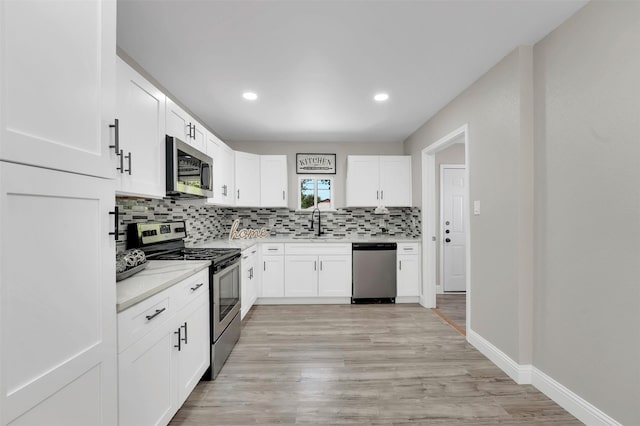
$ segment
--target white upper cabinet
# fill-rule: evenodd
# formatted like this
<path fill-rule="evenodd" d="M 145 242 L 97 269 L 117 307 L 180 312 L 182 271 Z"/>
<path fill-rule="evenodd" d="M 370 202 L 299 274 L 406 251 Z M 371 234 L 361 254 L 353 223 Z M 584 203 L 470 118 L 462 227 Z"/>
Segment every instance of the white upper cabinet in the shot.
<path fill-rule="evenodd" d="M 213 160 L 213 196 L 206 201 L 211 204 L 224 205 L 232 205 L 235 203 L 234 190 L 234 182 L 235 178 L 234 173 L 235 168 L 233 151 L 212 133 L 207 132 L 207 139 L 205 145 L 206 152 Z"/>
<path fill-rule="evenodd" d="M 235 204 L 238 206 L 247 206 L 254 207 L 260 205 L 260 155 L 235 151 Z"/>
<path fill-rule="evenodd" d="M 118 179 L 117 192 L 124 195 L 146 196 L 156 198 L 160 198 L 166 195 L 165 172 L 165 95 L 118 57 L 116 71 L 117 80 L 116 101 L 116 117 L 118 117 L 119 147 L 123 153 L 117 157 Z"/>
<path fill-rule="evenodd" d="M 260 159 L 260 201 L 262 207 L 288 207 L 288 189 L 287 155 L 262 155 Z"/>
<path fill-rule="evenodd" d="M 412 202 L 412 191 L 411 160 L 411 156 L 379 156 L 380 171 L 379 175 L 380 191 L 380 204 L 387 207 L 396 206 L 402 207 L 405 206 L 411 206 Z"/>
<path fill-rule="evenodd" d="M 347 161 L 346 196 L 346 203 L 347 207 L 360 207 L 377 206 L 379 203 L 380 190 L 379 189 L 379 157 L 375 156 L 348 156 Z"/>
<path fill-rule="evenodd" d="M 412 185 L 411 180 L 411 156 L 348 156 L 347 163 L 346 194 L 346 207 L 374 207 L 378 206 L 393 207 L 411 206 Z"/>
<path fill-rule="evenodd" d="M 171 136 L 175 137 L 187 143 L 202 152 L 205 152 L 205 140 L 206 130 L 202 125 L 196 122 L 193 118 L 174 102 L 168 98 L 166 100 L 166 133 Z"/>
<path fill-rule="evenodd" d="M 69 2 L 65 1 L 30 2 L 24 1 L 2 1 L 0 5 L 0 112 L 0 159 L 15 162 L 102 177 L 114 178 L 115 172 L 111 167 L 113 151 L 109 149 L 115 132 L 108 126 L 114 122 L 115 32 L 115 1 Z"/>

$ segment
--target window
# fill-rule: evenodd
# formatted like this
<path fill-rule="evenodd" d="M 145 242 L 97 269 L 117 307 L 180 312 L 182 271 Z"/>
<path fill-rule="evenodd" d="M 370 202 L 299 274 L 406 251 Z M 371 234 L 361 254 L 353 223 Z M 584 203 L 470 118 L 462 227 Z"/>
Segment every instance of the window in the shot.
<path fill-rule="evenodd" d="M 299 180 L 299 197 L 298 210 L 313 210 L 317 208 L 321 210 L 330 210 L 334 209 L 333 194 L 333 178 L 300 177 Z"/>

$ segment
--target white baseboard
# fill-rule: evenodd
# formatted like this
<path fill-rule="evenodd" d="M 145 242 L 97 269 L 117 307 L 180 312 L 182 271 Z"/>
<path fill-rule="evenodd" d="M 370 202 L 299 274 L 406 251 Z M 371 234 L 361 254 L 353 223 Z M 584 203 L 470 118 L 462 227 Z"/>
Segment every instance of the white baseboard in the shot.
<path fill-rule="evenodd" d="M 622 426 L 621 424 L 581 397 L 537 368 L 531 365 L 520 365 L 503 352 L 488 341 L 472 330 L 467 330 L 467 340 L 471 344 L 503 371 L 518 384 L 531 384 L 548 397 L 588 426 Z"/>
<path fill-rule="evenodd" d="M 351 297 L 344 298 L 342 297 L 304 297 L 300 298 L 296 297 L 279 297 L 277 298 L 258 298 L 255 303 L 258 305 L 276 305 L 299 304 L 351 304 Z"/>
<path fill-rule="evenodd" d="M 591 426 L 623 426 L 618 422 L 578 395 L 537 368 L 533 367 L 532 372 L 532 384 L 535 387 L 559 405 L 585 424 Z"/>
<path fill-rule="evenodd" d="M 395 300 L 396 303 L 420 303 L 420 296 L 397 296 Z"/>
<path fill-rule="evenodd" d="M 468 328 L 467 333 L 467 341 L 471 344 L 503 371 L 513 380 L 519 384 L 531 384 L 531 377 L 532 365 L 520 365 L 499 349 L 488 341 L 472 330 Z"/>

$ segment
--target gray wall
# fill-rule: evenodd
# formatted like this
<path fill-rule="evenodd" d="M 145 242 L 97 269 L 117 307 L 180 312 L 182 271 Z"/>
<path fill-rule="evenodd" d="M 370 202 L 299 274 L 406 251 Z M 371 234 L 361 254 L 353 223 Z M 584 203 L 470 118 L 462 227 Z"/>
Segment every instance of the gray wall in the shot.
<path fill-rule="evenodd" d="M 436 189 L 435 199 L 438 204 L 436 210 L 436 221 L 441 227 L 440 218 L 440 166 L 444 164 L 448 165 L 455 164 L 465 164 L 465 152 L 464 139 L 461 143 L 457 143 L 435 154 L 435 191 Z M 442 241 L 440 239 L 436 245 L 436 265 L 440 265 L 440 256 L 442 245 Z M 439 266 L 436 270 L 436 283 L 441 284 L 440 270 Z"/>
<path fill-rule="evenodd" d="M 640 132 L 640 2 L 591 2 L 534 48 L 536 116 L 535 127 L 536 165 L 536 261 L 534 365 L 625 425 L 640 425 L 640 337 Z"/>
<path fill-rule="evenodd" d="M 472 271 L 471 328 L 519 363 L 533 365 L 622 424 L 640 425 L 640 364 L 640 332 L 640 283 L 640 9 L 640 2 L 594 1 L 587 5 L 534 47 L 522 47 L 511 53 L 405 141 L 405 152 L 413 155 L 414 201 L 421 206 L 421 150 L 461 125 L 469 123 L 469 163 L 471 200 L 482 200 L 482 215 L 471 217 Z"/>
<path fill-rule="evenodd" d="M 403 143 L 306 143 L 284 142 L 261 142 L 226 142 L 233 150 L 265 155 L 270 154 L 279 155 L 286 154 L 288 158 L 289 202 L 289 208 L 293 209 L 297 208 L 297 200 L 298 178 L 295 161 L 296 153 L 336 153 L 336 175 L 326 175 L 334 178 L 335 188 L 334 192 L 335 202 L 334 207 L 339 208 L 345 206 L 345 187 L 347 160 L 347 155 L 403 155 Z"/>
<path fill-rule="evenodd" d="M 449 104 L 405 141 L 405 153 L 412 155 L 413 188 L 413 202 L 422 207 L 421 192 L 421 150 L 466 123 L 469 127 L 468 161 L 471 200 L 481 200 L 483 213 L 479 216 L 471 216 L 471 269 L 472 273 L 471 316 L 471 328 L 519 363 L 529 363 L 531 359 L 531 348 L 521 344 L 519 337 L 524 334 L 528 343 L 532 340 L 532 317 L 524 305 L 521 310 L 521 293 L 530 293 L 531 279 L 521 279 L 522 269 L 530 269 L 533 262 L 531 254 L 533 219 L 529 218 L 529 232 L 523 231 L 527 217 L 522 206 L 533 197 L 532 188 L 528 187 L 532 178 L 525 182 L 520 175 L 520 170 L 528 168 L 532 158 L 520 155 L 522 151 L 530 148 L 530 138 L 521 138 L 521 121 L 533 119 L 525 115 L 527 102 L 531 102 L 530 96 L 523 100 L 523 77 L 530 76 L 531 48 L 524 47 L 515 50 Z"/>

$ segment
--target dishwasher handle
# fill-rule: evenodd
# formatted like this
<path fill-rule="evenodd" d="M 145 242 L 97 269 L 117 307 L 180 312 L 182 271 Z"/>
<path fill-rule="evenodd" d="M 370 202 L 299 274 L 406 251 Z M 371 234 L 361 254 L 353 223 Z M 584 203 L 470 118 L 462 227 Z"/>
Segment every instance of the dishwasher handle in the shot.
<path fill-rule="evenodd" d="M 368 251 L 389 250 L 397 250 L 397 243 L 390 243 L 387 242 L 383 243 L 352 243 L 352 251 Z"/>

